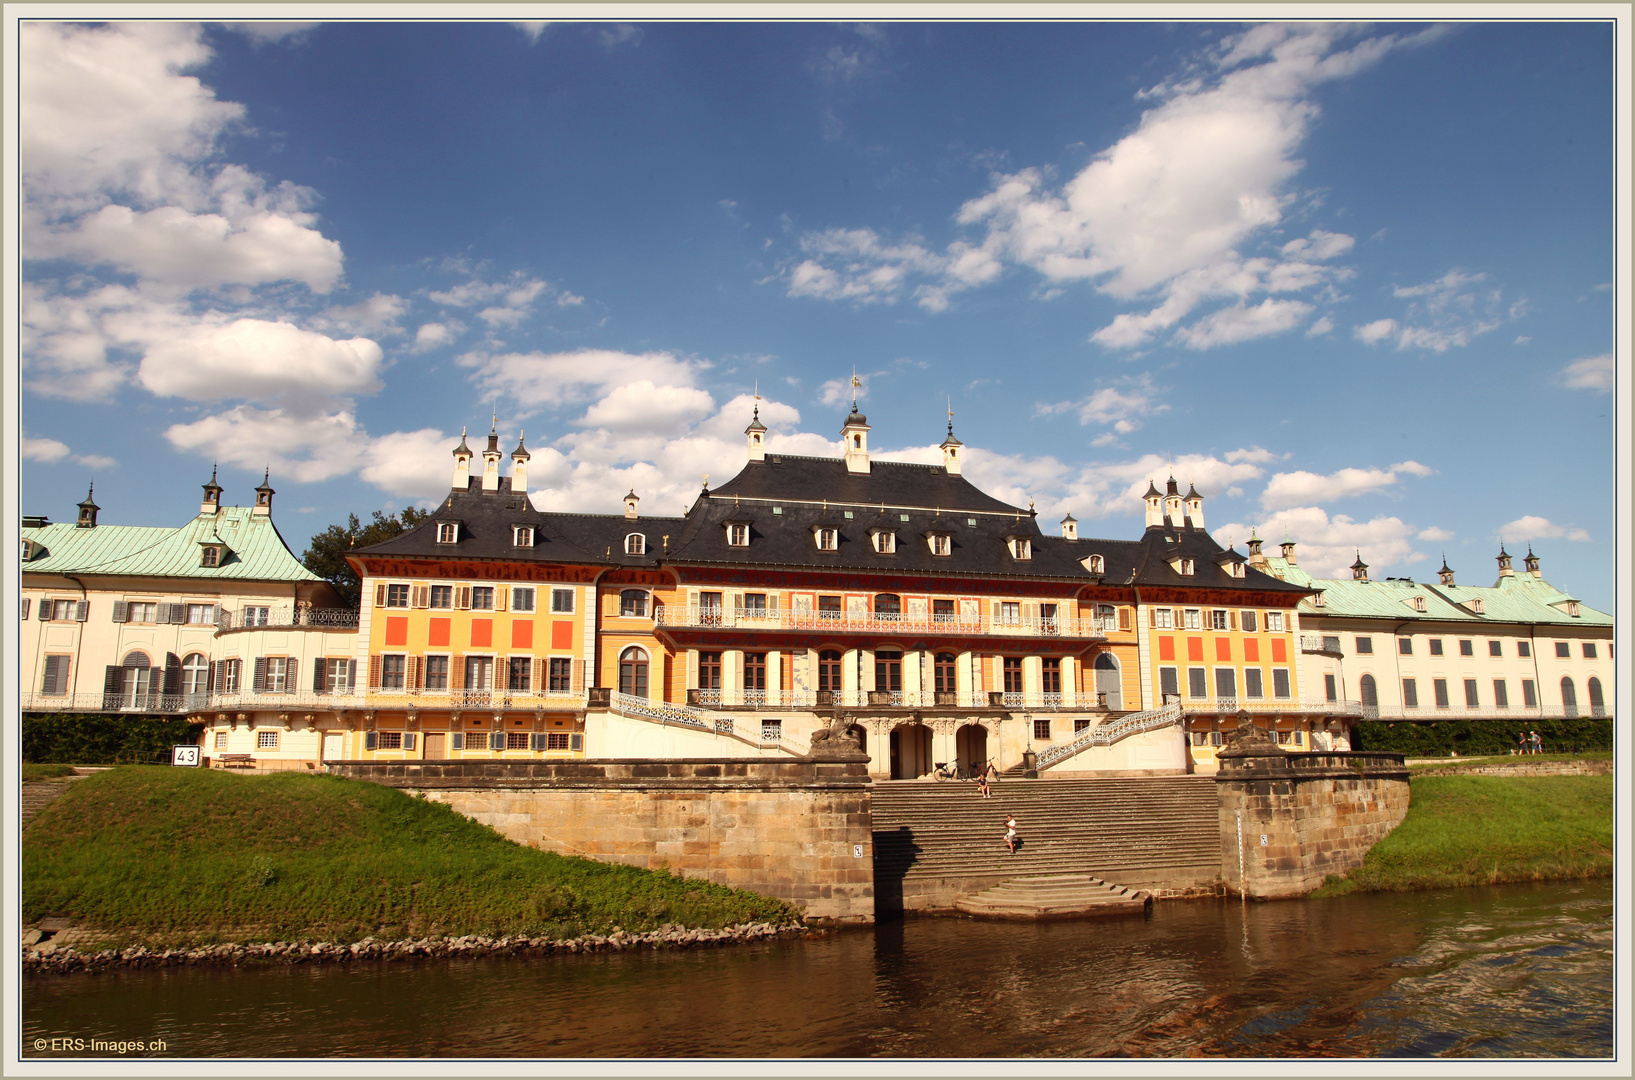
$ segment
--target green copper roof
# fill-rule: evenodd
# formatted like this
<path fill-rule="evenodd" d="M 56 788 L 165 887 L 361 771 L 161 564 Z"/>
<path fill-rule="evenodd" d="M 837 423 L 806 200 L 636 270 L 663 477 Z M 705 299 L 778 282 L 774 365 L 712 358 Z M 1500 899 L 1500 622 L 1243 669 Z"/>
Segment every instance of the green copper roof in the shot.
<path fill-rule="evenodd" d="M 1362 582 L 1350 579 L 1314 579 L 1282 558 L 1270 558 L 1264 571 L 1289 581 L 1322 590 L 1324 603 L 1320 608 L 1308 597 L 1300 602 L 1299 612 L 1315 616 L 1377 618 L 1406 621 L 1613 626 L 1613 616 L 1579 603 L 1577 616 L 1569 615 L 1566 606 L 1574 598 L 1527 572 L 1500 578 L 1494 586 L 1479 587 L 1392 580 Z M 1414 598 L 1424 599 L 1424 612 L 1415 609 Z M 1471 605 L 1479 600 L 1482 610 L 1479 615 Z"/>
<path fill-rule="evenodd" d="M 41 546 L 45 552 L 22 563 L 25 572 L 169 577 L 208 580 L 239 580 L 297 582 L 320 580 L 291 553 L 268 515 L 254 515 L 249 507 L 223 507 L 217 515 L 200 515 L 180 528 L 106 525 L 83 529 L 69 522 L 22 530 L 22 537 Z M 227 549 L 220 566 L 201 566 L 203 544 L 220 541 Z"/>

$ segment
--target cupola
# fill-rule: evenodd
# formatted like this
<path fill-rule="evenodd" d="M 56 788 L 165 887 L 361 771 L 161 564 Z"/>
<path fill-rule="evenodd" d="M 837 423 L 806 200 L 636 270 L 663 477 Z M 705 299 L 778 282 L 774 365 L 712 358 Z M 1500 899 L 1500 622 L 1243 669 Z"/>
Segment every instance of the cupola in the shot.
<path fill-rule="evenodd" d="M 1292 566 L 1298 564 L 1295 555 L 1295 542 L 1289 539 L 1287 539 L 1280 544 L 1281 555 L 1285 562 Z"/>
<path fill-rule="evenodd" d="M 1204 528 L 1204 522 L 1202 506 L 1203 498 L 1196 490 L 1194 485 L 1189 481 L 1189 490 L 1184 499 L 1188 524 L 1192 527 L 1200 530 Z"/>
<path fill-rule="evenodd" d="M 627 520 L 636 520 L 638 516 L 638 508 L 639 498 L 634 492 L 632 488 L 624 498 L 624 515 Z"/>
<path fill-rule="evenodd" d="M 220 509 L 220 500 L 223 489 L 217 482 L 217 467 L 213 465 L 211 478 L 203 487 L 204 494 L 200 509 L 201 514 L 216 515 Z"/>
<path fill-rule="evenodd" d="M 865 415 L 860 413 L 854 400 L 851 411 L 848 415 L 841 430 L 841 436 L 845 447 L 844 458 L 848 472 L 855 474 L 866 474 L 870 472 L 870 465 L 867 440 L 869 429 Z"/>
<path fill-rule="evenodd" d="M 963 444 L 953 433 L 953 411 L 950 404 L 946 437 L 940 446 L 943 456 L 943 465 L 946 472 L 950 475 L 961 475 L 962 464 L 961 459 Z"/>
<path fill-rule="evenodd" d="M 1185 527 L 1183 497 L 1179 494 L 1177 483 L 1172 474 L 1168 480 L 1164 498 L 1164 510 L 1165 524 L 1177 529 Z"/>
<path fill-rule="evenodd" d="M 1439 578 L 1439 583 L 1444 586 L 1455 586 L 1455 573 L 1448 565 L 1444 554 L 1443 563 L 1438 572 Z"/>
<path fill-rule="evenodd" d="M 767 428 L 758 419 L 758 401 L 754 408 L 751 421 L 745 430 L 747 441 L 748 460 L 752 462 L 759 462 L 764 461 L 765 453 L 765 439 Z"/>
<path fill-rule="evenodd" d="M 276 493 L 269 485 L 270 471 L 270 466 L 264 473 L 263 483 L 255 489 L 255 501 L 252 511 L 253 515 L 271 516 L 272 496 Z"/>
<path fill-rule="evenodd" d="M 1247 544 L 1249 556 L 1248 560 L 1250 565 L 1259 568 L 1267 565 L 1267 559 L 1262 550 L 1263 541 L 1258 538 L 1253 528 Z"/>
<path fill-rule="evenodd" d="M 500 472 L 500 463 L 503 455 L 498 443 L 497 426 L 496 417 L 488 437 L 487 445 L 482 453 L 483 463 L 482 490 L 486 492 L 497 492 L 499 488 Z"/>
<path fill-rule="evenodd" d="M 462 435 L 459 445 L 454 449 L 453 454 L 455 460 L 453 476 L 451 486 L 453 490 L 465 492 L 469 486 L 469 470 L 473 455 L 466 441 L 466 429 L 462 426 Z"/>
<path fill-rule="evenodd" d="M 1358 552 L 1356 560 L 1350 568 L 1353 574 L 1353 579 L 1357 581 L 1364 582 L 1368 582 L 1368 566 L 1360 558 L 1360 552 Z"/>
<path fill-rule="evenodd" d="M 1497 557 L 1498 567 L 1498 573 L 1501 578 L 1514 576 L 1514 572 L 1512 566 L 1512 558 L 1505 550 L 1501 542 L 1501 551 Z"/>
<path fill-rule="evenodd" d="M 1161 527 L 1163 523 L 1162 494 L 1156 487 L 1155 482 L 1149 477 L 1149 488 L 1143 497 L 1146 511 L 1146 528 Z"/>
<path fill-rule="evenodd" d="M 1528 552 L 1524 560 L 1524 567 L 1531 575 L 1537 578 L 1542 578 L 1539 560 L 1537 556 L 1532 552 L 1529 544 Z"/>
<path fill-rule="evenodd" d="M 1076 519 L 1070 513 L 1061 520 L 1062 537 L 1069 540 L 1078 540 Z"/>
<path fill-rule="evenodd" d="M 100 508 L 93 501 L 94 483 L 89 485 L 86 499 L 78 504 L 79 513 L 76 525 L 80 528 L 95 528 L 97 524 L 97 514 Z"/>
<path fill-rule="evenodd" d="M 526 497 L 528 487 L 527 464 L 531 457 L 524 444 L 523 435 L 519 429 L 519 441 L 511 456 L 513 462 L 510 486 L 512 493 Z"/>

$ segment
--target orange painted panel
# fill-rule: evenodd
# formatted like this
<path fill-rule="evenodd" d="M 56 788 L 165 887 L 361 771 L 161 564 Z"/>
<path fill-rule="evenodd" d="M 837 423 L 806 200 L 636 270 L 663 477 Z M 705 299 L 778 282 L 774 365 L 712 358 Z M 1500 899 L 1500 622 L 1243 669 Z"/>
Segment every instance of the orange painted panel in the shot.
<path fill-rule="evenodd" d="M 434 617 L 429 619 L 428 632 L 428 646 L 447 646 L 450 642 L 450 619 L 446 617 Z"/>
<path fill-rule="evenodd" d="M 1280 637 L 1272 639 L 1271 644 L 1272 658 L 1273 662 L 1286 662 L 1286 649 L 1285 640 Z"/>
<path fill-rule="evenodd" d="M 524 649 L 532 647 L 533 620 L 515 620 L 512 624 L 512 636 L 511 647 Z"/>
<path fill-rule="evenodd" d="M 1187 647 L 1188 659 L 1191 661 L 1203 661 L 1203 642 L 1201 638 L 1197 637 L 1189 637 L 1187 640 Z"/>
<path fill-rule="evenodd" d="M 493 619 L 473 619 L 470 628 L 471 646 L 476 647 L 484 647 L 491 646 Z"/>
<path fill-rule="evenodd" d="M 1221 637 L 1216 639 L 1216 661 L 1228 662 L 1232 659 L 1231 652 L 1231 642 L 1229 638 Z"/>
<path fill-rule="evenodd" d="M 1164 660 L 1173 661 L 1175 657 L 1174 637 L 1170 636 L 1159 636 L 1159 659 Z"/>
<path fill-rule="evenodd" d="M 385 646 L 407 646 L 408 620 L 406 616 L 387 617 L 386 623 Z"/>
<path fill-rule="evenodd" d="M 571 621 L 556 620 L 552 622 L 551 649 L 571 649 L 573 645 L 573 625 Z"/>
<path fill-rule="evenodd" d="M 1259 654 L 1259 643 L 1258 639 L 1252 638 L 1245 638 L 1243 642 L 1245 660 L 1251 662 L 1256 662 L 1260 659 Z"/>

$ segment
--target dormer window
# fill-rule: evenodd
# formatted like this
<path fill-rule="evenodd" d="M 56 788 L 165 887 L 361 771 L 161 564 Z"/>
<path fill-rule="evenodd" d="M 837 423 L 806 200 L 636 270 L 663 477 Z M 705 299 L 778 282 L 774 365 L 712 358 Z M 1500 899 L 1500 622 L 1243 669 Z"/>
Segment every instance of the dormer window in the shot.
<path fill-rule="evenodd" d="M 515 525 L 513 529 L 513 547 L 534 547 L 534 530 L 533 526 Z"/>
<path fill-rule="evenodd" d="M 1576 601 L 1569 601 L 1566 605 L 1566 610 L 1568 615 L 1575 618 L 1580 616 L 1580 604 Z"/>
<path fill-rule="evenodd" d="M 1168 560 L 1172 568 L 1178 575 L 1191 576 L 1195 574 L 1195 561 L 1190 558 L 1176 556 Z"/>
<path fill-rule="evenodd" d="M 818 551 L 836 551 L 838 547 L 838 529 L 831 527 L 819 527 L 813 530 Z"/>
<path fill-rule="evenodd" d="M 1485 608 L 1483 600 L 1479 598 L 1474 598 L 1468 602 L 1468 606 L 1471 611 L 1476 614 L 1485 614 Z"/>
<path fill-rule="evenodd" d="M 1009 541 L 1009 550 L 1013 558 L 1019 560 L 1027 560 L 1031 558 L 1031 541 L 1024 537 L 1011 537 Z"/>
<path fill-rule="evenodd" d="M 208 568 L 218 567 L 221 563 L 222 555 L 222 545 L 208 544 L 201 547 L 201 566 Z"/>
<path fill-rule="evenodd" d="M 1415 611 L 1423 613 L 1427 610 L 1427 605 L 1425 597 L 1417 596 L 1412 599 L 1412 605 Z"/>
<path fill-rule="evenodd" d="M 1245 574 L 1244 564 L 1237 562 L 1229 562 L 1224 565 L 1228 575 L 1237 578 L 1243 578 Z"/>
<path fill-rule="evenodd" d="M 882 554 L 895 554 L 895 545 L 896 535 L 894 530 L 879 529 L 871 531 L 874 552 Z"/>
<path fill-rule="evenodd" d="M 750 540 L 750 529 L 748 523 L 728 523 L 727 528 L 727 538 L 729 546 L 738 547 L 748 547 Z"/>
<path fill-rule="evenodd" d="M 21 541 L 21 560 L 27 561 L 35 557 L 36 544 L 31 540 L 25 539 Z"/>
<path fill-rule="evenodd" d="M 458 524 L 450 522 L 439 522 L 437 525 L 436 542 L 440 544 L 452 544 L 458 541 Z"/>
<path fill-rule="evenodd" d="M 928 538 L 931 553 L 935 556 L 951 556 L 951 539 L 948 534 L 931 534 Z"/>
<path fill-rule="evenodd" d="M 625 539 L 625 555 L 645 555 L 645 535 L 640 533 L 631 533 Z"/>
<path fill-rule="evenodd" d="M 1105 563 L 1103 555 L 1093 554 L 1087 559 L 1086 564 L 1088 572 L 1092 574 L 1105 574 Z"/>
<path fill-rule="evenodd" d="M 1325 606 L 1325 597 L 1322 592 L 1318 592 L 1311 597 L 1313 606 L 1321 608 Z M 1271 622 L 1271 615 L 1269 612 L 1268 619 L 1268 630 L 1272 629 Z"/>

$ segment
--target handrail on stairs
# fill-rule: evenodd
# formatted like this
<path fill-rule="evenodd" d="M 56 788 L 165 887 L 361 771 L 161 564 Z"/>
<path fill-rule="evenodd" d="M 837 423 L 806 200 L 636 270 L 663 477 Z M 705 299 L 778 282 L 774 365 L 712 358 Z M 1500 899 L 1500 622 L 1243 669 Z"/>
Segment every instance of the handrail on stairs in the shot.
<path fill-rule="evenodd" d="M 1044 750 L 1038 757 L 1039 767 L 1044 768 L 1073 756 L 1092 746 L 1106 746 L 1132 735 L 1178 723 L 1184 714 L 1180 705 L 1172 703 L 1155 709 L 1125 714 L 1116 720 L 1088 728 L 1071 742 Z"/>
<path fill-rule="evenodd" d="M 769 739 L 764 725 L 755 737 L 737 732 L 735 717 L 712 713 L 700 708 L 663 701 L 657 701 L 613 691 L 609 695 L 609 704 L 612 711 L 624 716 L 656 722 L 662 725 L 674 725 L 732 738 L 744 743 L 760 748 L 774 747 L 788 753 L 799 755 L 800 751 L 779 735 Z"/>

